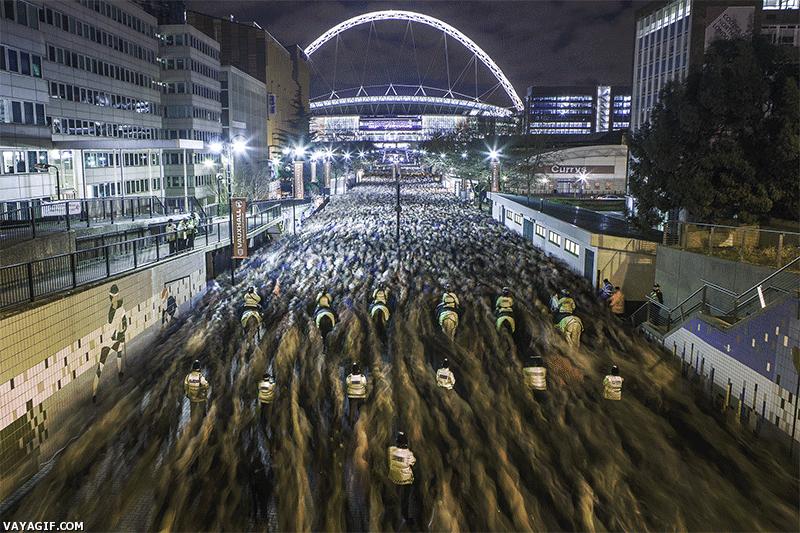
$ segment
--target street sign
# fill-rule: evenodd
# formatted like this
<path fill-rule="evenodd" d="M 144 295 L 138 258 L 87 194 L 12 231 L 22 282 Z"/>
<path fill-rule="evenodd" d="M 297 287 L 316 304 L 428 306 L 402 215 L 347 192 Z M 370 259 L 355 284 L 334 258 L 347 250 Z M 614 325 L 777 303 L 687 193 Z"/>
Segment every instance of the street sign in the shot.
<path fill-rule="evenodd" d="M 76 201 L 77 202 L 41 202 L 41 216 L 65 216 L 65 214 L 74 215 L 79 215 L 81 212 L 81 203 Z"/>
<path fill-rule="evenodd" d="M 232 227 L 232 257 L 236 259 L 243 259 L 248 257 L 247 224 L 247 203 L 246 198 L 232 198 L 232 215 L 231 219 Z"/>

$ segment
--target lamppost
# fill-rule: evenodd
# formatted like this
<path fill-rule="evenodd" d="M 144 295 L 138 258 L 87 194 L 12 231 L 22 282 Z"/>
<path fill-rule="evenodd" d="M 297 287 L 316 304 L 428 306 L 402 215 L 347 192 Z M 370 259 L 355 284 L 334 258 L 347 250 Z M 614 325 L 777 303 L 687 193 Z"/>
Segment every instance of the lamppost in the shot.
<path fill-rule="evenodd" d="M 228 142 L 215 141 L 209 145 L 209 149 L 213 153 L 221 155 L 221 162 L 224 173 L 217 174 L 218 190 L 219 196 L 219 184 L 222 180 L 226 183 L 228 200 L 229 214 L 229 240 L 231 248 L 230 260 L 231 278 L 232 287 L 235 283 L 235 261 L 233 257 L 233 215 L 232 192 L 233 166 L 233 160 L 231 152 L 238 154 L 243 154 L 247 148 L 246 143 L 242 137 L 237 135 Z"/>
<path fill-rule="evenodd" d="M 491 162 L 492 176 L 492 192 L 499 192 L 500 188 L 499 169 L 499 159 L 501 155 L 501 151 L 495 148 L 494 148 L 489 151 L 489 158 Z"/>
<path fill-rule="evenodd" d="M 295 208 L 297 197 L 297 176 L 293 176 L 293 182 L 292 192 L 293 196 L 292 201 L 292 226 L 293 234 L 296 235 L 296 206 Z M 295 167 L 295 173 L 296 171 L 296 164 L 298 159 L 302 161 L 306 153 L 306 148 L 301 145 L 297 145 L 292 151 L 294 157 Z M 300 178 L 302 182 L 302 170 Z"/>
<path fill-rule="evenodd" d="M 56 173 L 56 185 L 57 199 L 61 201 L 61 195 L 60 176 L 58 167 L 55 165 L 44 163 L 37 163 L 34 165 L 34 169 L 43 171 L 47 171 L 50 167 L 51 168 L 55 169 Z"/>

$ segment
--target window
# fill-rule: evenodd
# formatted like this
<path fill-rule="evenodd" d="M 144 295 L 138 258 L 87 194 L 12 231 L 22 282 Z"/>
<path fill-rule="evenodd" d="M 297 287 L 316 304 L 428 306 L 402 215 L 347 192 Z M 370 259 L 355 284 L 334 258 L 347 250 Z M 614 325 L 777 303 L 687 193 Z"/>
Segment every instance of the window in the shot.
<path fill-rule="evenodd" d="M 523 215 L 519 213 L 515 213 L 514 216 L 514 222 L 517 224 L 521 225 L 523 221 Z"/>
<path fill-rule="evenodd" d="M 20 61 L 20 73 L 24 75 L 31 75 L 30 62 L 30 55 L 25 52 L 21 52 L 19 57 Z"/>
<path fill-rule="evenodd" d="M 514 212 L 510 210 L 506 210 L 506 219 L 511 220 L 513 220 Z"/>
<path fill-rule="evenodd" d="M 536 223 L 535 230 L 536 235 L 541 236 L 539 237 L 545 238 L 546 236 L 546 231 L 544 226 L 537 224 Z"/>
<path fill-rule="evenodd" d="M 564 247 L 566 251 L 578 257 L 580 254 L 580 246 L 576 243 L 569 239 L 565 239 Z"/>
<path fill-rule="evenodd" d="M 18 64 L 18 60 L 17 51 L 9 49 L 8 52 L 8 70 L 12 72 L 19 72 Z"/>
<path fill-rule="evenodd" d="M 548 238 L 549 241 L 554 244 L 560 247 L 561 245 L 561 236 L 553 231 L 549 231 Z"/>
<path fill-rule="evenodd" d="M 21 102 L 16 101 L 12 101 L 12 122 L 18 124 L 22 123 L 22 109 Z"/>
<path fill-rule="evenodd" d="M 31 60 L 32 58 L 31 67 L 32 75 L 35 77 L 42 78 L 41 61 L 41 57 L 37 55 L 32 55 Z"/>
<path fill-rule="evenodd" d="M 33 103 L 29 102 L 24 102 L 23 105 L 25 117 L 24 115 L 24 124 L 34 125 L 34 108 Z"/>

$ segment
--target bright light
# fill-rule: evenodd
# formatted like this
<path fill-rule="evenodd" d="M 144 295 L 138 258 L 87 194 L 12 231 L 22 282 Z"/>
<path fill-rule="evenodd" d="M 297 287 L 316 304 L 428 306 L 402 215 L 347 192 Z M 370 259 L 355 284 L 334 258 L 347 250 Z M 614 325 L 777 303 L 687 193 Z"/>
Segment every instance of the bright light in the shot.
<path fill-rule="evenodd" d="M 223 151 L 223 147 L 222 143 L 218 141 L 213 141 L 215 142 L 210 143 L 209 148 L 212 153 L 219 154 Z"/>
<path fill-rule="evenodd" d="M 247 147 L 247 146 L 244 140 L 240 139 L 234 139 L 232 142 L 232 146 L 234 153 L 241 154 L 245 152 Z"/>
<path fill-rule="evenodd" d="M 461 155 L 462 159 L 466 159 L 468 158 L 468 154 L 466 151 L 464 153 L 463 151 Z"/>
<path fill-rule="evenodd" d="M 325 151 L 325 155 L 326 159 L 329 159 L 333 158 L 334 154 L 334 152 L 329 146 Z"/>
<path fill-rule="evenodd" d="M 359 151 L 359 158 L 362 159 L 365 157 L 365 153 L 362 149 L 362 151 Z"/>
<path fill-rule="evenodd" d="M 496 149 L 490 149 L 489 154 L 489 158 L 493 161 L 498 161 L 501 154 L 501 151 L 500 151 Z"/>
<path fill-rule="evenodd" d="M 295 146 L 293 150 L 294 156 L 297 158 L 302 158 L 305 156 L 306 152 L 306 148 L 302 146 Z"/>
<path fill-rule="evenodd" d="M 292 151 L 292 149 L 288 147 L 284 147 L 281 151 L 283 155 L 289 155 Z"/>
<path fill-rule="evenodd" d="M 346 152 L 343 154 L 343 158 L 348 161 L 351 159 L 351 154 L 350 152 Z"/>
<path fill-rule="evenodd" d="M 443 159 L 445 159 L 446 155 L 444 153 L 440 153 L 440 157 Z"/>
<path fill-rule="evenodd" d="M 215 164 L 214 160 L 209 158 L 207 159 L 205 159 L 203 163 L 206 168 L 213 168 L 213 167 Z"/>
<path fill-rule="evenodd" d="M 322 153 L 318 150 L 312 153 L 310 157 L 312 161 L 315 161 L 321 158 Z"/>

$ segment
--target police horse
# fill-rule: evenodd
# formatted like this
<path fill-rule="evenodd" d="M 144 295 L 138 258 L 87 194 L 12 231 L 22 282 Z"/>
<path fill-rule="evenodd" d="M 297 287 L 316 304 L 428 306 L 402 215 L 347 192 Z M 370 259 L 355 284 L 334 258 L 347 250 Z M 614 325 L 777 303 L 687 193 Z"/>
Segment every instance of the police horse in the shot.
<path fill-rule="evenodd" d="M 262 318 L 260 310 L 256 308 L 246 307 L 243 312 L 241 318 L 241 323 L 246 337 L 251 337 L 258 341 L 260 340 L 260 331 L 262 320 Z"/>
<path fill-rule="evenodd" d="M 380 331 L 384 331 L 389 320 L 390 316 L 390 311 L 388 305 L 381 301 L 373 301 L 369 310 L 371 319 L 376 327 Z"/>
<path fill-rule="evenodd" d="M 314 320 L 317 327 L 320 331 L 324 344 L 327 336 L 333 329 L 336 323 L 336 318 L 332 309 L 328 306 L 318 306 L 314 312 Z"/>
<path fill-rule="evenodd" d="M 565 337 L 567 344 L 573 348 L 579 348 L 581 335 L 584 329 L 583 324 L 580 318 L 571 314 L 564 317 L 558 322 L 557 327 Z"/>
<path fill-rule="evenodd" d="M 459 321 L 459 316 L 457 311 L 450 307 L 446 307 L 440 303 L 436 309 L 439 324 L 444 334 L 452 341 L 454 341 L 456 331 Z"/>

